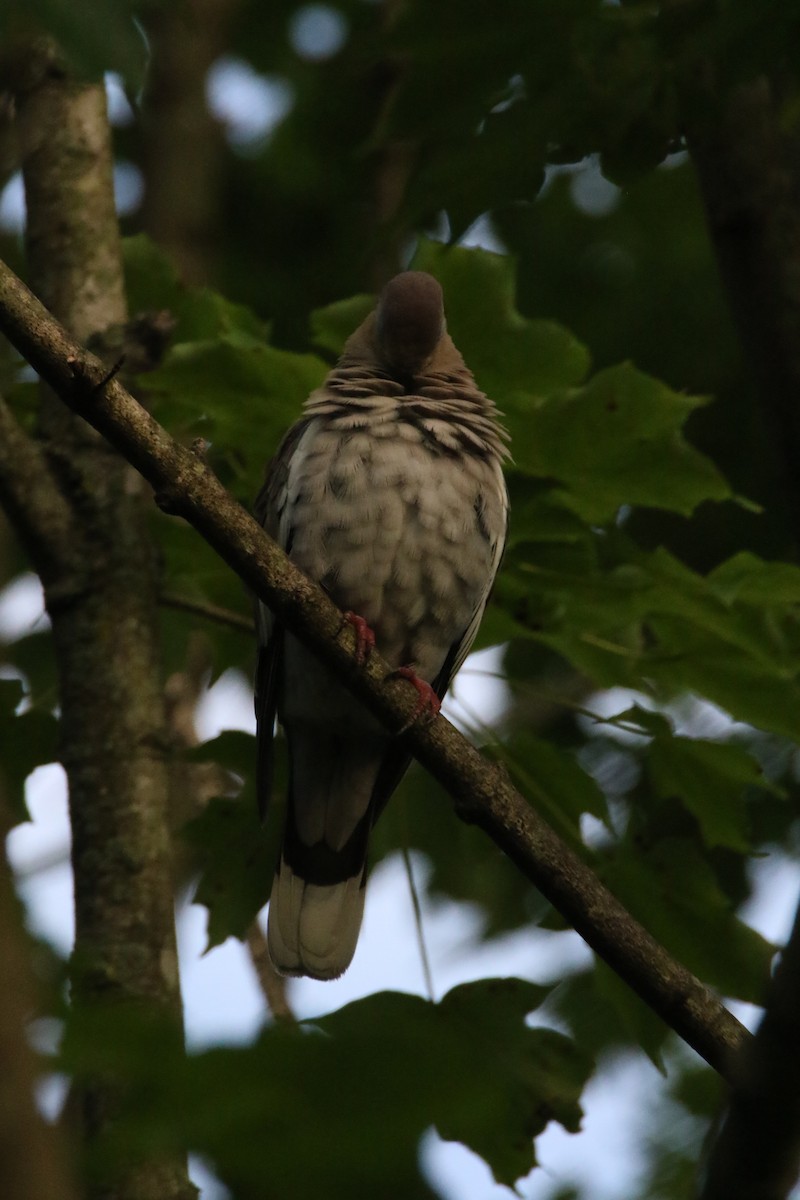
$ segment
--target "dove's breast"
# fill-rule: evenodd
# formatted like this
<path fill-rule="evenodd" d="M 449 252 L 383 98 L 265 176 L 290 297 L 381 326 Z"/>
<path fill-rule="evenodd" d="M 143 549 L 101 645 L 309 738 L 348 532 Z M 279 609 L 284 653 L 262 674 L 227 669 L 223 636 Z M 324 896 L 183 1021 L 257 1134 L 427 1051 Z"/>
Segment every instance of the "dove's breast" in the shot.
<path fill-rule="evenodd" d="M 282 540 L 295 564 L 326 588 L 339 607 L 361 614 L 375 631 L 379 651 L 393 666 L 413 661 L 421 678 L 434 679 L 454 642 L 461 637 L 484 602 L 496 569 L 505 531 L 505 493 L 500 466 L 496 456 L 446 450 L 433 429 L 404 419 L 399 405 L 383 414 L 359 418 L 363 425 L 351 427 L 338 421 L 312 420 L 293 456 L 281 529 Z"/>

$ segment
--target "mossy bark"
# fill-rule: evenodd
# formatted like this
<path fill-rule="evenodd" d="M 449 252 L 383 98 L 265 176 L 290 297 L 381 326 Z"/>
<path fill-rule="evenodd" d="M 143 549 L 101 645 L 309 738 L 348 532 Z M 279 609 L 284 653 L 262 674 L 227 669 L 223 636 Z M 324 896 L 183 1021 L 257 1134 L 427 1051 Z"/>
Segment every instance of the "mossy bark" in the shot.
<path fill-rule="evenodd" d="M 73 994 L 76 1004 L 135 1002 L 168 1012 L 180 1034 L 181 1009 L 168 834 L 168 745 L 163 700 L 156 598 L 156 564 L 145 517 L 149 491 L 131 469 L 91 428 L 44 389 L 39 430 L 49 468 L 74 518 L 73 570 L 52 572 L 44 581 L 60 680 L 61 756 L 68 776 L 75 892 L 76 935 Z M 28 220 L 26 238 L 31 284 L 49 308 L 75 335 L 84 339 L 127 320 L 121 252 L 113 195 L 111 149 L 104 88 L 71 80 L 52 47 L 44 43 L 31 52 L 17 98 Z M 129 1166 L 93 1184 L 92 1196 L 106 1200 L 186 1200 L 195 1194 L 182 1157 Z M 87 1137 L 98 1138 L 113 1120 L 119 1096 L 115 1086 L 97 1083 L 84 1089 L 83 1108 Z"/>

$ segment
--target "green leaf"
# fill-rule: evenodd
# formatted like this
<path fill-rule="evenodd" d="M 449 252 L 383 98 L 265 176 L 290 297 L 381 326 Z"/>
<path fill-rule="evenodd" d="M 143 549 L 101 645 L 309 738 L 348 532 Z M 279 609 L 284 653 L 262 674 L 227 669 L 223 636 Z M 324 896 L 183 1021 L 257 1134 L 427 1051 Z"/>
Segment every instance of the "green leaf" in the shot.
<path fill-rule="evenodd" d="M 530 1027 L 524 1018 L 544 1000 L 548 990 L 519 979 L 499 979 L 458 986 L 437 1005 L 411 995 L 381 992 L 298 1028 L 268 1027 L 251 1047 L 217 1048 L 182 1060 L 173 1027 L 140 1011 L 119 1006 L 72 1015 L 61 1062 L 81 1080 L 93 1075 L 124 1082 L 120 1112 L 94 1145 L 95 1162 L 119 1161 L 119 1155 L 150 1156 L 178 1146 L 203 1154 L 235 1195 L 262 1195 L 265 1177 L 275 1195 L 352 1198 L 354 1178 L 364 1195 L 433 1199 L 418 1170 L 418 1141 L 433 1123 L 446 1137 L 462 1139 L 484 1156 L 498 1179 L 511 1183 L 534 1165 L 533 1140 L 552 1119 L 574 1132 L 580 1125 L 580 1096 L 593 1064 L 567 1037 L 548 1029 Z M 309 1153 L 309 1130 L 313 1131 L 313 1153 Z"/>
<path fill-rule="evenodd" d="M 427 856 L 432 868 L 426 887 L 434 902 L 444 896 L 478 906 L 485 917 L 484 936 L 488 937 L 526 926 L 535 918 L 540 899 L 520 872 L 508 870 L 508 862 L 494 844 L 477 828 L 454 818 L 452 800 L 422 767 L 414 762 L 376 826 L 371 838 L 370 857 L 373 863 L 398 849 L 417 849 Z"/>
<path fill-rule="evenodd" d="M 440 280 L 445 294 L 448 329 L 481 387 L 510 416 L 513 409 L 530 405 L 530 397 L 576 384 L 584 378 L 589 366 L 589 353 L 569 332 L 553 322 L 525 318 L 515 308 L 515 268 L 511 258 L 477 248 L 447 247 L 433 241 L 421 241 L 412 264 L 414 268 L 430 272 Z M 528 434 L 520 434 L 520 450 Z"/>
<path fill-rule="evenodd" d="M 29 0 L 24 7 L 29 30 L 47 34 L 54 39 L 74 71 L 85 78 L 100 79 L 105 71 L 117 71 L 134 91 L 139 91 L 144 78 L 147 61 L 147 45 L 141 29 L 135 21 L 131 0 L 104 0 L 103 19 L 98 22 L 98 12 L 93 0 L 75 0 L 67 6 L 59 0 Z M 21 29 L 20 16 L 13 3 L 0 8 L 0 39 L 19 37 Z"/>
<path fill-rule="evenodd" d="M 658 735 L 669 736 L 672 731 L 670 721 L 661 713 L 644 708 L 634 703 L 631 707 L 609 718 L 603 719 L 600 724 L 607 724 L 619 728 L 640 732 L 642 736 L 653 737 Z"/>
<path fill-rule="evenodd" d="M 679 737 L 657 736 L 653 740 L 644 761 L 648 778 L 656 794 L 666 800 L 677 798 L 696 817 L 707 847 L 721 846 L 747 854 L 752 850 L 751 835 L 745 792 L 749 788 L 760 787 L 779 792 L 765 779 L 759 764 L 742 745 Z"/>
<path fill-rule="evenodd" d="M 754 605 L 772 610 L 800 604 L 800 568 L 792 562 L 768 562 L 749 552 L 741 552 L 722 563 L 708 576 L 716 592 L 730 604 L 738 603 Z"/>
<path fill-rule="evenodd" d="M 618 1028 L 622 1045 L 630 1042 L 640 1047 L 660 1073 L 666 1074 L 663 1053 L 664 1044 L 670 1032 L 667 1026 L 624 980 L 601 959 L 597 958 L 591 975 L 594 993 L 597 999 L 607 1010 L 610 1019 Z"/>
<path fill-rule="evenodd" d="M 24 687 L 18 679 L 0 679 L 0 745 L 4 746 L 0 769 L 10 811 L 18 823 L 29 819 L 24 797 L 24 782 L 36 767 L 54 761 L 57 756 L 58 723 L 51 713 L 37 709 L 19 710 L 24 697 Z"/>
<path fill-rule="evenodd" d="M 459 1038 L 461 1053 L 468 1052 L 462 1066 L 464 1089 L 480 1085 L 479 1099 L 461 1119 L 452 1100 L 436 1125 L 444 1138 L 465 1142 L 490 1164 L 496 1180 L 510 1184 L 535 1163 L 530 1144 L 553 1119 L 569 1132 L 579 1132 L 582 1114 L 578 1100 L 591 1071 L 591 1060 L 570 1040 L 550 1029 L 530 1027 L 522 1021 L 533 1004 L 538 1007 L 547 991 L 519 980 L 486 980 L 459 986 L 445 996 L 440 1005 L 441 1017 Z"/>
<path fill-rule="evenodd" d="M 497 748 L 496 753 L 506 764 L 510 775 L 530 802 L 560 834 L 572 843 L 580 843 L 580 817 L 587 812 L 600 820 L 607 820 L 608 814 L 605 797 L 595 781 L 563 747 L 558 747 L 524 732 Z"/>
<path fill-rule="evenodd" d="M 168 354 L 162 366 L 145 377 L 155 416 L 175 434 L 201 436 L 212 443 L 216 453 L 222 455 L 246 496 L 255 498 L 265 463 L 270 459 L 285 428 L 300 416 L 302 406 L 311 391 L 322 382 L 327 367 L 318 357 L 278 350 L 242 332 L 208 341 L 178 343 Z"/>
<path fill-rule="evenodd" d="M 313 344 L 337 357 L 341 352 L 345 342 L 375 307 L 375 297 L 368 295 L 358 295 L 351 298 L 335 302 L 323 308 L 313 311 L 310 317 L 310 325 Z"/>
<path fill-rule="evenodd" d="M 736 917 L 729 899 L 722 890 L 711 867 L 692 840 L 684 837 L 662 836 L 648 846 L 634 835 L 601 870 L 604 880 L 617 897 L 674 956 L 707 983 L 725 995 L 755 1003 L 761 1003 L 775 947 Z"/>
<path fill-rule="evenodd" d="M 542 127 L 541 113 L 536 105 L 519 97 L 500 110 L 490 111 L 481 122 L 478 130 L 470 129 L 452 137 L 423 158 L 410 184 L 405 204 L 411 213 L 427 213 L 444 207 L 449 218 L 451 243 L 457 241 L 478 218 L 491 209 L 531 199 L 537 195 L 545 178 L 546 137 Z M 455 174 L 461 175 L 462 187 L 454 190 L 451 183 Z M 518 153 L 519 145 L 526 145 L 525 154 Z"/>
<path fill-rule="evenodd" d="M 591 968 L 572 974 L 557 985 L 546 1005 L 546 1011 L 555 1015 L 559 1021 L 565 1023 L 576 1042 L 586 1053 L 599 1057 L 635 1046 L 643 1051 L 659 1071 L 663 1071 L 663 1050 L 670 1031 L 659 1017 L 599 959 L 595 958 Z"/>
<path fill-rule="evenodd" d="M 174 338 L 175 342 L 202 342 L 225 336 L 235 342 L 237 338 L 266 340 L 267 325 L 244 305 L 236 303 L 209 288 L 191 288 L 182 282 L 169 257 L 143 233 L 123 240 L 125 276 L 131 313 L 167 310 L 176 318 L 177 323 Z"/>
<path fill-rule="evenodd" d="M 241 581 L 197 533 L 182 520 L 154 511 L 152 529 L 164 561 L 163 591 L 178 593 L 190 600 L 207 601 L 232 611 L 240 616 L 253 618 L 252 600 Z M 252 651 L 252 641 L 248 643 L 246 634 L 235 632 L 241 650 Z M 204 629 L 217 631 L 217 627 L 204 623 Z M 238 657 L 228 663 L 240 665 Z M 198 618 L 192 617 L 186 618 L 196 622 Z"/>
<path fill-rule="evenodd" d="M 4 652 L 15 668 L 24 676 L 29 700 L 36 710 L 46 710 L 54 708 L 57 703 L 58 695 L 55 659 L 51 630 L 47 629 L 37 630 L 18 639 L 10 647 L 4 647 Z"/>
<path fill-rule="evenodd" d="M 649 553 L 639 551 L 616 531 L 587 531 L 582 564 L 576 571 L 576 543 L 552 543 L 544 555 L 536 542 L 514 541 L 509 550 L 495 597 L 536 640 L 560 653 L 599 684 L 649 691 L 661 699 L 690 692 L 709 698 L 737 719 L 792 739 L 800 738 L 800 638 L 792 599 L 767 608 L 732 592 L 731 582 L 718 572 L 704 579 L 662 548 Z M 588 551 L 594 543 L 595 563 Z"/>
<path fill-rule="evenodd" d="M 681 437 L 681 429 L 689 414 L 704 401 L 674 392 L 665 385 L 627 364 L 600 372 L 584 387 L 550 395 L 518 415 L 527 423 L 527 437 L 521 420 L 512 424 L 513 452 L 518 465 L 537 475 L 561 482 L 557 499 L 589 522 L 601 524 L 612 520 L 622 505 L 647 505 L 689 515 L 701 501 L 730 499 L 731 490 L 714 465 Z"/>
<path fill-rule="evenodd" d="M 579 1097 L 592 1066 L 568 1038 L 551 1030 L 529 1027 L 523 1019 L 545 999 L 549 990 L 517 979 L 488 979 L 456 987 L 435 1006 L 419 999 L 386 993 L 348 1006 L 317 1023 L 336 1038 L 357 1037 L 377 1009 L 385 1035 L 373 1049 L 377 1058 L 386 1052 L 385 1031 L 389 1029 L 401 1055 L 401 1046 L 415 1046 L 414 1072 L 418 1088 L 430 1105 L 429 1115 L 445 1139 L 463 1141 L 486 1159 L 498 1181 L 510 1184 L 534 1166 L 532 1140 L 554 1119 L 569 1131 L 576 1132 L 580 1125 Z"/>
<path fill-rule="evenodd" d="M 676 122 L 672 89 L 666 85 L 664 57 L 656 31 L 657 11 L 650 6 L 607 6 L 584 0 L 507 0 L 499 22 L 496 13 L 478 4 L 442 0 L 434 12 L 420 1 L 405 6 L 394 30 L 398 55 L 406 66 L 391 107 L 384 137 L 390 140 L 408 139 L 448 158 L 453 139 L 472 136 L 479 165 L 486 163 L 478 145 L 487 119 L 529 99 L 532 112 L 502 158 L 547 157 L 550 162 L 576 162 L 593 151 L 603 150 L 619 176 L 626 179 L 660 162 L 667 153 Z M 483 199 L 486 209 L 503 206 L 513 199 L 532 200 L 535 192 L 509 193 L 509 164 L 504 162 L 492 200 Z M 450 193 L 474 190 L 468 159 L 450 186 Z"/>
<path fill-rule="evenodd" d="M 248 927 L 268 900 L 279 843 L 281 817 L 274 813 L 265 830 L 259 819 L 254 784 L 256 752 L 254 736 L 236 731 L 227 731 L 196 749 L 191 756 L 196 761 L 212 761 L 246 781 L 235 798 L 223 797 L 212 800 L 202 814 L 184 827 L 182 834 L 192 851 L 201 872 L 193 901 L 208 908 L 208 950 L 225 941 L 229 936 L 244 937 Z M 280 796 L 279 781 L 275 793 Z"/>

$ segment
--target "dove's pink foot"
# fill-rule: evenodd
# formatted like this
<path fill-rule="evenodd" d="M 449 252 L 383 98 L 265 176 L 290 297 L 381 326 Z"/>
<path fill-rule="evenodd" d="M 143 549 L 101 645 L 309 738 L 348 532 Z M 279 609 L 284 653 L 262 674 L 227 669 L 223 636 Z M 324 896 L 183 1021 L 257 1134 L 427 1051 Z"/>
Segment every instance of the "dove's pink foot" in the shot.
<path fill-rule="evenodd" d="M 348 610 L 344 614 L 344 622 L 351 625 L 354 629 L 356 641 L 354 655 L 356 662 L 360 665 L 366 663 L 375 647 L 376 641 L 374 632 L 363 617 Z"/>
<path fill-rule="evenodd" d="M 429 683 L 419 677 L 411 665 L 407 665 L 398 668 L 391 672 L 389 677 L 399 677 L 407 680 L 416 690 L 418 694 L 417 705 L 409 718 L 398 733 L 403 733 L 420 719 L 424 714 L 430 721 L 439 714 L 441 707 L 441 700 Z"/>

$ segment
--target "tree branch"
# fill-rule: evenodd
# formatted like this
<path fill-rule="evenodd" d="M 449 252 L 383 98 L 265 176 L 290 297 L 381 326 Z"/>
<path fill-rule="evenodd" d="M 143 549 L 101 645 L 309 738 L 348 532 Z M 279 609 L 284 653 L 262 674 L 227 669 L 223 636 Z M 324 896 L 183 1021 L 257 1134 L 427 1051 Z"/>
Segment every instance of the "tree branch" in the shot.
<path fill-rule="evenodd" d="M 729 1109 L 711 1155 L 701 1200 L 786 1200 L 800 1175 L 800 1035 L 797 1028 L 800 1009 L 800 910 L 799 906 L 790 938 L 783 952 L 767 998 L 766 1011 L 754 1039 L 744 1045 L 734 1068 L 734 1081 Z"/>
<path fill-rule="evenodd" d="M 800 407 L 796 401 L 800 387 L 800 293 L 796 284 L 800 267 L 800 176 L 798 172 L 798 139 L 778 82 L 763 76 L 733 86 L 720 83 L 726 72 L 709 58 L 703 57 L 688 64 L 680 80 L 680 98 L 687 141 L 702 193 L 709 234 L 741 344 L 750 361 L 767 432 L 771 438 L 776 473 L 796 545 L 800 542 Z M 671 0 L 666 9 L 681 10 L 687 0 Z"/>
<path fill-rule="evenodd" d="M 296 1018 L 287 998 L 287 979 L 279 974 L 272 964 L 269 954 L 267 940 L 259 923 L 256 918 L 246 931 L 245 944 L 268 1010 L 276 1021 L 286 1024 L 296 1023 Z"/>
<path fill-rule="evenodd" d="M 74 522 L 71 510 L 52 475 L 48 461 L 40 446 L 18 423 L 4 400 L 0 397 L 0 502 L 45 586 L 60 584 L 63 592 L 65 581 L 72 580 L 73 595 L 78 589 L 81 572 L 74 550 L 76 538 L 80 536 L 80 526 Z"/>
<path fill-rule="evenodd" d="M 253 619 L 221 606 L 201 601 L 197 601 L 179 594 L 161 591 L 158 598 L 159 604 L 165 607 L 184 612 L 227 627 L 253 637 L 256 631 Z M 3 430 L 0 426 L 0 437 Z"/>
<path fill-rule="evenodd" d="M 293 634 L 319 656 L 390 731 L 398 732 L 412 716 L 417 698 L 402 680 L 390 677 L 390 667 L 374 653 L 363 668 L 353 660 L 354 635 L 326 593 L 303 575 L 229 494 L 201 459 L 176 443 L 115 379 L 99 390 L 105 371 L 101 363 L 79 347 L 5 265 L 0 263 L 0 328 L 72 409 L 90 421 L 148 480 L 158 495 L 168 496 L 170 510 L 183 515 Z M 711 992 L 646 932 L 513 787 L 506 773 L 483 758 L 446 719 L 440 717 L 426 726 L 414 725 L 406 735 L 410 750 L 452 795 L 460 818 L 479 825 L 596 951 L 663 1019 L 723 1076 L 730 1074 L 732 1055 L 749 1035 Z"/>
<path fill-rule="evenodd" d="M 150 57 L 143 111 L 142 167 L 146 186 L 141 216 L 143 229 L 172 257 L 184 282 L 203 283 L 214 273 L 224 148 L 223 130 L 207 108 L 206 87 L 210 67 L 226 49 L 231 26 L 241 0 L 185 0 L 180 4 L 149 5 L 143 17 L 149 43 Z"/>

